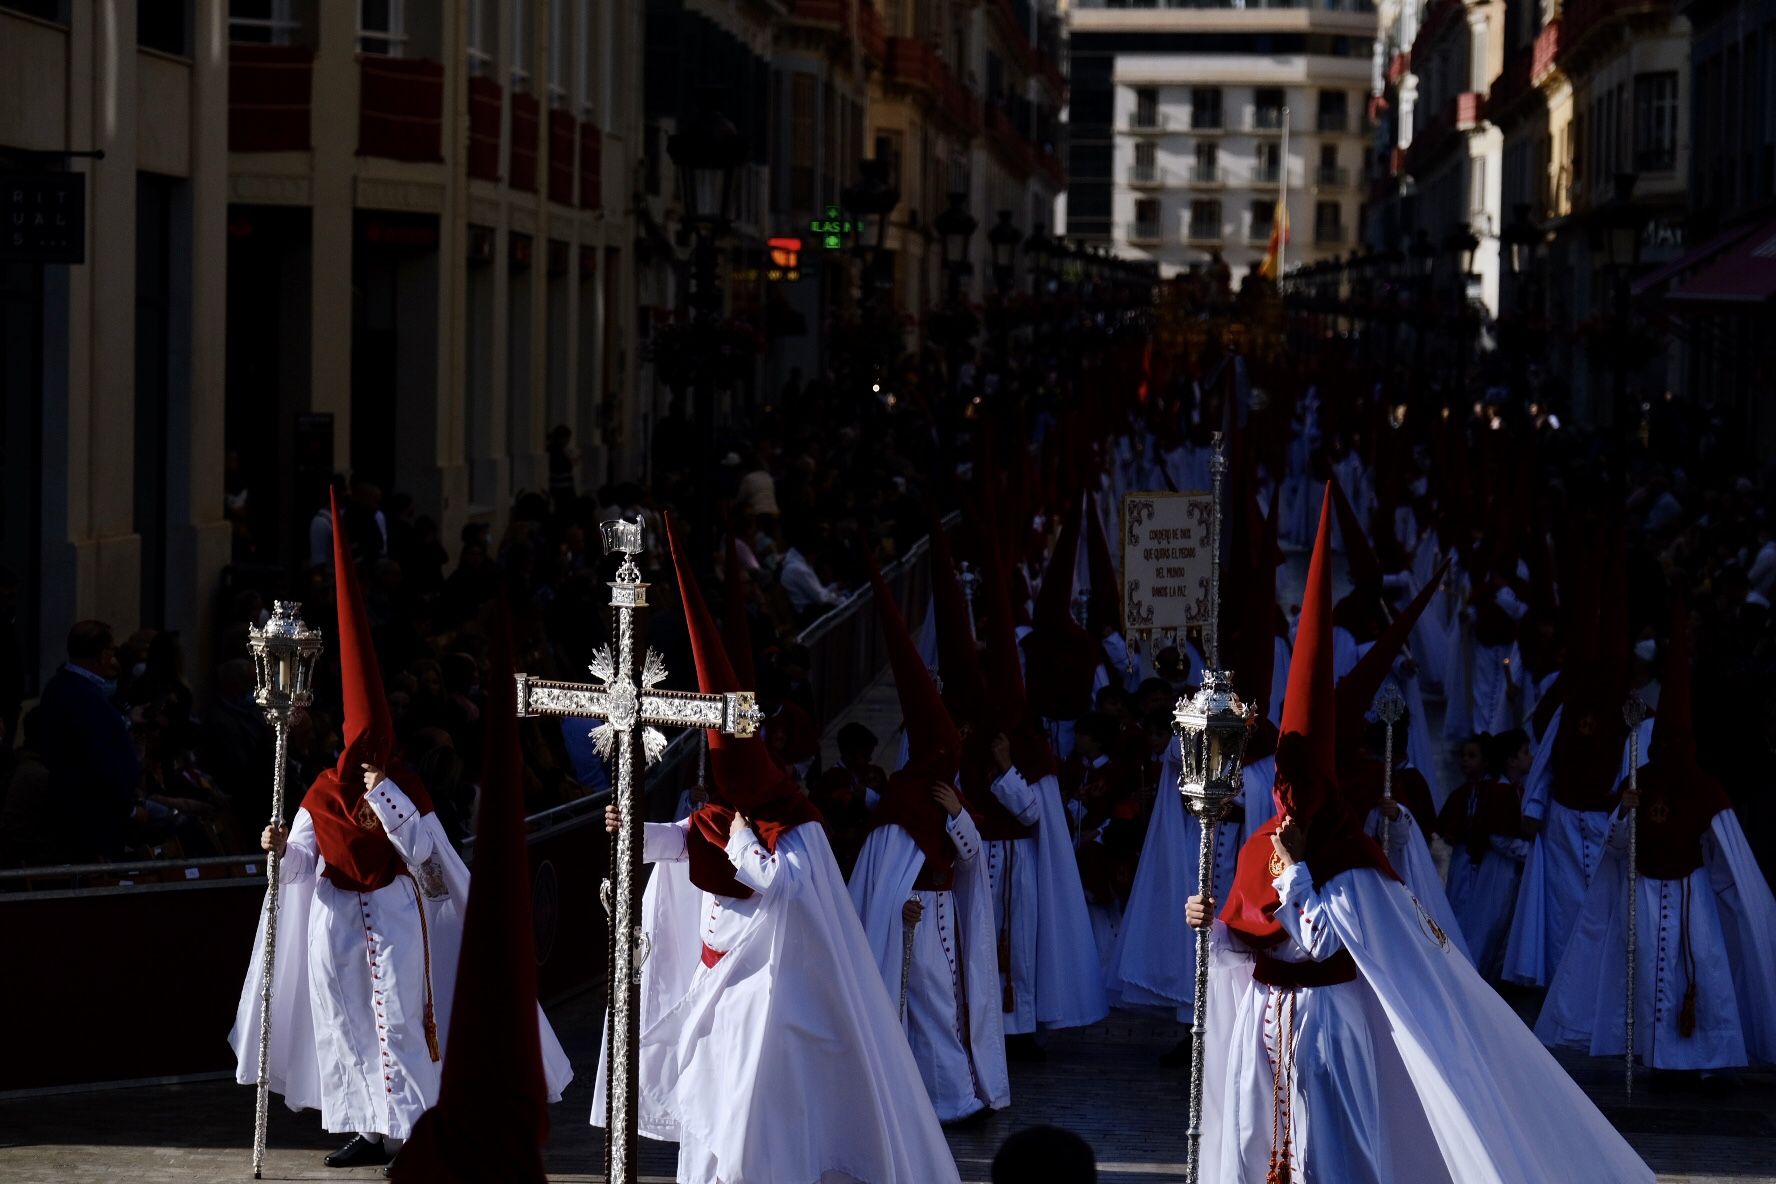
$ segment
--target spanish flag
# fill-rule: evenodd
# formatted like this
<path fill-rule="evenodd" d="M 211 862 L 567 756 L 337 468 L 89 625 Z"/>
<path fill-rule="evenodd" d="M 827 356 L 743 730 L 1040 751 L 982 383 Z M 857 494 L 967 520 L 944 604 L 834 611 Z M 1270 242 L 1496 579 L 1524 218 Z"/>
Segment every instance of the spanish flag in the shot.
<path fill-rule="evenodd" d="M 1275 280 L 1278 276 L 1279 263 L 1284 245 L 1290 242 L 1290 229 L 1288 211 L 1285 199 L 1279 197 L 1275 207 L 1272 226 L 1266 253 L 1258 268 L 1258 275 Z"/>

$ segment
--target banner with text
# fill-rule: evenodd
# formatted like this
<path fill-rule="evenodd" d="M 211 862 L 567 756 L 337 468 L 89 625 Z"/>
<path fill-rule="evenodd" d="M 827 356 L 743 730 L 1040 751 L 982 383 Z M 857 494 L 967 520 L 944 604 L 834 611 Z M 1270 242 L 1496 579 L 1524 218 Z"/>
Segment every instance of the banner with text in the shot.
<path fill-rule="evenodd" d="M 1124 495 L 1121 510 L 1125 625 L 1130 634 L 1177 631 L 1206 622 L 1212 561 L 1209 545 L 1212 498 L 1208 492 L 1141 492 Z"/>

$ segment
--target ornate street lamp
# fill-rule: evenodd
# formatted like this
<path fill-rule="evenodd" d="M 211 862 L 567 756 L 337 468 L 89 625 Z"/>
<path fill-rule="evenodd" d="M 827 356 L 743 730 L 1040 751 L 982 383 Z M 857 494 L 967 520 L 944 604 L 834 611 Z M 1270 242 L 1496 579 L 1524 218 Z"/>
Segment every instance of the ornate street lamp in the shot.
<path fill-rule="evenodd" d="M 681 199 L 689 221 L 700 228 L 723 230 L 732 222 L 736 175 L 745 157 L 746 144 L 731 120 L 720 109 L 722 92 L 720 87 L 702 87 L 699 92 L 698 111 L 668 138 L 667 152 L 679 171 Z"/>
<path fill-rule="evenodd" d="M 1629 172 L 1615 174 L 1613 195 L 1598 207 L 1596 223 L 1608 261 L 1613 268 L 1630 269 L 1638 265 L 1641 240 L 1642 215 L 1634 201 L 1633 193 L 1637 183 L 1637 174 Z"/>
<path fill-rule="evenodd" d="M 255 702 L 273 727 L 275 736 L 271 825 L 279 830 L 287 826 L 284 814 L 288 728 L 293 713 L 312 704 L 313 671 L 323 647 L 322 634 L 302 622 L 299 603 L 275 600 L 272 615 L 262 627 L 249 627 L 248 646 L 256 670 Z M 262 1178 L 268 1116 L 268 1063 L 272 990 L 276 949 L 281 856 L 275 848 L 268 853 L 265 952 L 262 965 L 261 1004 L 253 1161 L 254 1179 Z"/>
<path fill-rule="evenodd" d="M 1025 237 L 1012 222 L 1012 214 L 1010 210 L 1003 209 L 997 212 L 997 221 L 989 231 L 987 236 L 992 255 L 993 275 L 998 294 L 1003 298 L 1009 291 L 1015 268 L 1016 249 Z"/>
<path fill-rule="evenodd" d="M 972 274 L 972 266 L 968 258 L 969 242 L 979 223 L 966 209 L 967 193 L 956 192 L 948 195 L 948 206 L 934 221 L 934 227 L 940 236 L 943 265 L 948 280 L 951 300 L 957 298 L 962 280 Z"/>
<path fill-rule="evenodd" d="M 1541 235 L 1530 218 L 1530 203 L 1515 203 L 1512 218 L 1500 235 L 1501 244 L 1505 249 L 1505 260 L 1507 271 L 1515 282 L 1523 279 L 1532 265 L 1536 245 Z"/>
<path fill-rule="evenodd" d="M 1054 239 L 1043 226 L 1038 225 L 1026 237 L 1023 244 L 1023 249 L 1030 261 L 1029 268 L 1031 274 L 1033 294 L 1039 296 L 1045 293 L 1048 268 L 1047 258 Z"/>

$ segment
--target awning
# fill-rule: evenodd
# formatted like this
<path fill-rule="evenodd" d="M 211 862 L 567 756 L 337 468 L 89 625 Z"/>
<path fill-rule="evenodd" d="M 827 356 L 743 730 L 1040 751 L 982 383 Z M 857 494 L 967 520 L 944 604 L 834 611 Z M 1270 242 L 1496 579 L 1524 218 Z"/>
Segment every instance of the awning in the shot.
<path fill-rule="evenodd" d="M 1632 295 L 1638 298 L 1663 287 L 1673 279 L 1696 271 L 1715 260 L 1721 253 L 1749 236 L 1758 226 L 1754 223 L 1739 225 L 1715 235 L 1704 244 L 1657 268 L 1635 281 L 1632 288 Z"/>
<path fill-rule="evenodd" d="M 1682 301 L 1760 304 L 1776 300 L 1776 218 L 1762 224 L 1709 267 L 1688 279 L 1670 293 L 1669 299 Z"/>

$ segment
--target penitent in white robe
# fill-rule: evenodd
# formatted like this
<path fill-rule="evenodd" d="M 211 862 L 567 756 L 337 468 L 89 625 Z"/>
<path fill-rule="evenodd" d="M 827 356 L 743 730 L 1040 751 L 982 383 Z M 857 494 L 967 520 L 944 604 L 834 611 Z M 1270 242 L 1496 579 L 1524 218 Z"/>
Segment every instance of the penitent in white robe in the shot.
<path fill-rule="evenodd" d="M 1112 1005 L 1125 1010 L 1160 1010 L 1187 1024 L 1194 1021 L 1195 941 L 1184 920 L 1185 906 L 1199 888 L 1200 821 L 1186 807 L 1178 790 L 1177 748 L 1171 744 L 1163 759 L 1152 815 L 1121 926 L 1106 971 L 1105 986 Z M 1217 825 L 1212 848 L 1212 900 L 1223 901 L 1231 887 L 1239 851 L 1250 834 L 1275 812 L 1270 790 L 1274 781 L 1274 757 L 1266 757 L 1244 768 L 1239 802 L 1244 806 L 1244 818 Z"/>
<path fill-rule="evenodd" d="M 1682 881 L 1638 877 L 1635 1047 L 1641 1062 L 1659 1070 L 1723 1069 L 1776 1061 L 1776 901 L 1751 854 L 1733 810 L 1719 812 L 1701 841 L 1703 864 Z M 1619 812 L 1615 815 L 1605 855 L 1595 875 L 1536 1025 L 1536 1033 L 1547 1045 L 1580 1048 L 1595 1056 L 1622 1056 L 1625 1034 L 1627 824 Z M 1678 1029 L 1683 1000 L 1692 980 L 1696 988 L 1694 1030 L 1687 1036 Z M 1689 957 L 1685 958 L 1683 922 L 1687 908 Z"/>
<path fill-rule="evenodd" d="M 960 1178 L 845 889 L 821 824 L 803 824 L 784 834 L 770 853 L 746 830 L 726 846 L 736 877 L 755 894 L 743 900 L 704 892 L 689 881 L 685 823 L 645 825 L 644 858 L 655 865 L 642 901 L 642 927 L 651 951 L 642 968 L 639 1125 L 643 1136 L 680 1143 L 677 1179 L 686 1184 L 914 1184 L 955 1182 Z M 601 1064 L 591 1121 L 604 1121 L 606 1075 Z M 713 967 L 704 965 L 703 948 L 721 952 Z"/>
<path fill-rule="evenodd" d="M 1021 822 L 1034 827 L 1034 834 L 1018 840 L 985 843 L 996 932 L 1006 929 L 1005 908 L 1011 908 L 1010 945 L 1013 995 L 1011 1008 L 1002 1013 L 1006 1034 L 1088 1026 L 1107 1015 L 1103 984 L 1085 953 L 1094 947 L 1091 924 L 1055 774 L 1048 774 L 1030 785 L 1015 767 L 993 782 L 992 791 Z"/>
<path fill-rule="evenodd" d="M 948 1123 L 988 1108 L 1001 1109 L 1010 1103 L 1010 1087 L 1004 1047 L 1000 989 L 988 877 L 978 830 L 965 811 L 945 824 L 955 851 L 953 886 L 944 890 L 914 890 L 913 885 L 924 865 L 924 855 L 900 826 L 878 826 L 865 841 L 848 885 L 881 979 L 898 1008 L 903 972 L 903 904 L 916 896 L 924 910 L 915 928 L 907 996 L 906 1037 L 938 1118 Z"/>
<path fill-rule="evenodd" d="M 1214 926 L 1205 1058 L 1203 1178 L 1221 1181 L 1262 1181 L 1268 1168 L 1273 1132 L 1273 1064 L 1291 1026 L 1294 1063 L 1291 1086 L 1294 1179 L 1307 1184 L 1545 1184 L 1565 1180 L 1652 1184 L 1653 1174 L 1472 966 L 1438 938 L 1403 886 L 1366 867 L 1345 871 L 1316 889 L 1307 865 L 1297 863 L 1274 881 L 1283 905 L 1277 915 L 1288 936 L 1271 955 L 1285 961 L 1324 960 L 1345 949 L 1356 962 L 1357 978 L 1345 984 L 1292 990 L 1265 986 L 1252 979 L 1252 958 L 1219 921 Z"/>
<path fill-rule="evenodd" d="M 1506 942 L 1522 876 L 1523 865 L 1531 847 L 1528 839 L 1494 835 L 1476 860 L 1464 843 L 1452 849 L 1446 892 L 1448 901 L 1480 973 L 1491 980 L 1501 975 Z"/>
<path fill-rule="evenodd" d="M 411 874 L 369 894 L 340 889 L 322 875 L 324 869 L 309 812 L 298 809 L 280 866 L 279 948 L 274 968 L 269 1082 L 292 1110 L 319 1108 L 326 1130 L 407 1139 L 418 1119 L 438 1099 L 442 1062 L 432 1060 L 423 1027 L 428 942 L 435 1028 L 441 1054 L 445 1051 L 470 879 L 434 814 L 421 814 L 394 782 L 385 779 L 365 797 Z M 237 1057 L 237 1082 L 256 1085 L 265 920 L 263 909 L 230 1040 Z M 572 1076 L 571 1067 L 540 1008 L 538 1018 L 550 1101 L 557 1101 Z"/>
<path fill-rule="evenodd" d="M 1551 980 L 1575 926 L 1592 876 L 1603 856 L 1609 829 L 1609 811 L 1574 811 L 1551 799 L 1552 760 L 1564 708 L 1556 710 L 1546 737 L 1538 747 L 1526 785 L 1522 811 L 1526 820 L 1542 819 L 1542 828 L 1533 841 L 1525 865 L 1507 941 L 1503 970 L 1504 981 L 1535 987 L 1546 986 Z M 1639 762 L 1646 762 L 1653 720 L 1643 722 L 1638 744 Z M 1619 781 L 1627 776 L 1629 747 L 1625 742 Z"/>

